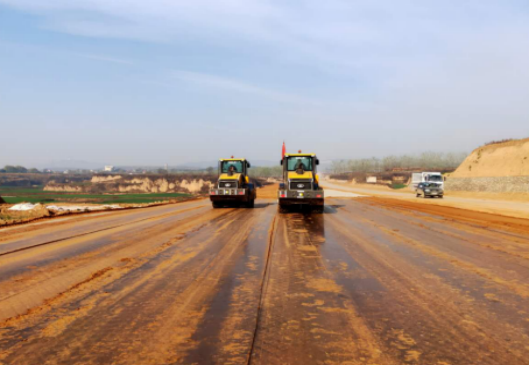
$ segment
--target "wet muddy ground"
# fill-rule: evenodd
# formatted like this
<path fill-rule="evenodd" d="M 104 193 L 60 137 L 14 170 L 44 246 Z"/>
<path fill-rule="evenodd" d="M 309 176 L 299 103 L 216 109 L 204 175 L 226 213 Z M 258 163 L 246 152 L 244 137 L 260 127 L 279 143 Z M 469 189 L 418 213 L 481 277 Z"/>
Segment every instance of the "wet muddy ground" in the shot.
<path fill-rule="evenodd" d="M 258 200 L 255 209 L 212 209 L 208 201 L 201 201 L 30 224 L 0 231 L 0 364 L 439 364 L 528 364 L 528 220 L 481 214 L 445 207 L 424 207 L 383 198 L 327 199 L 324 214 L 296 211 L 280 214 L 273 200 Z"/>

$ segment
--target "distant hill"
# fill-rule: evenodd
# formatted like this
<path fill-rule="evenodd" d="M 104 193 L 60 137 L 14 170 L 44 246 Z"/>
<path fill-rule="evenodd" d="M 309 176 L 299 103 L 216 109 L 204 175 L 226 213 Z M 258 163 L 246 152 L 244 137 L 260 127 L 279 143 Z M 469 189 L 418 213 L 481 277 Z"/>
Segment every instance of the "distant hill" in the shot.
<path fill-rule="evenodd" d="M 486 145 L 475 149 L 450 176 L 459 178 L 470 177 L 497 177 L 520 176 L 529 176 L 529 138 L 524 139 L 514 140 Z"/>
<path fill-rule="evenodd" d="M 89 170 L 94 169 L 102 169 L 105 165 L 104 163 L 92 162 L 80 160 L 66 159 L 64 160 L 55 160 L 47 164 L 40 166 L 44 169 L 49 169 L 53 171 L 61 171 L 71 169 L 69 170 L 78 169 L 84 169 Z"/>
<path fill-rule="evenodd" d="M 127 170 L 137 169 L 144 170 L 154 170 L 160 168 L 165 168 L 165 165 L 115 165 L 111 163 L 102 163 L 85 161 L 81 160 L 66 159 L 64 160 L 57 160 L 37 167 L 44 169 L 49 169 L 53 171 L 58 171 L 82 169 L 89 170 L 102 170 L 105 165 L 112 165 L 116 168 Z M 210 161 L 204 161 L 190 162 L 173 165 L 168 165 L 169 169 L 186 170 L 202 170 L 211 167 L 217 168 L 218 160 L 212 160 Z M 266 167 L 279 166 L 280 159 L 278 157 L 278 161 L 268 160 L 254 160 L 250 159 L 251 165 L 257 167 Z"/>
<path fill-rule="evenodd" d="M 212 161 L 208 161 L 192 162 L 181 164 L 174 166 L 169 166 L 170 168 L 177 169 L 205 169 L 209 167 L 217 167 L 218 163 L 218 160 L 214 160 Z M 278 157 L 278 161 L 266 160 L 257 160 L 249 159 L 251 166 L 260 167 L 264 167 L 279 166 L 280 159 Z"/>

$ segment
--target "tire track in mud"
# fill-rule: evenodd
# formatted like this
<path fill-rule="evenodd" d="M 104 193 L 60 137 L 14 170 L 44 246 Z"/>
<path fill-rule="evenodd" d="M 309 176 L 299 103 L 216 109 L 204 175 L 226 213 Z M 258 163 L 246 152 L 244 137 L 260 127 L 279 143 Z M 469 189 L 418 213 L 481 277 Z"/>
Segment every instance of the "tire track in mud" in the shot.
<path fill-rule="evenodd" d="M 364 214 L 352 215 L 328 215 L 327 246 L 322 247 L 322 254 L 334 265 L 337 280 L 353 299 L 357 310 L 387 347 L 385 351 L 404 363 L 427 363 L 446 362 L 452 364 L 525 364 L 528 357 L 528 349 L 525 344 L 528 340 L 525 300 L 500 289 L 498 298 L 485 297 L 491 290 L 489 281 L 451 267 L 452 263 L 415 251 L 416 247 L 410 248 L 380 230 L 384 220 L 372 228 L 363 221 Z M 402 228 L 399 232 L 406 236 L 409 230 Z M 331 246 L 340 246 L 340 250 L 330 250 Z M 475 290 L 477 295 L 470 295 L 470 290 Z M 477 281 L 483 281 L 482 285 L 475 286 Z M 348 268 L 341 270 L 341 264 Z"/>
<path fill-rule="evenodd" d="M 184 213 L 202 208 L 201 206 L 197 206 L 155 216 L 156 217 L 148 217 L 122 223 L 110 225 L 104 223 L 104 227 L 99 229 L 94 229 L 77 233 L 78 229 L 68 235 L 61 237 L 60 238 L 42 242 L 33 242 L 36 241 L 43 241 L 37 237 L 34 239 L 26 240 L 26 239 L 10 242 L 4 242 L 0 243 L 0 257 L 3 256 L 34 248 L 42 246 L 61 242 L 93 234 L 111 230 L 118 228 L 125 228 L 140 223 L 148 221 L 154 221 L 161 220 L 167 217 L 172 217 L 176 214 Z"/>
<path fill-rule="evenodd" d="M 192 210 L 173 215 L 165 216 L 160 219 L 150 219 L 131 226 L 118 227 L 57 242 L 51 245 L 43 245 L 11 254 L 0 258 L 0 282 L 19 274 L 56 263 L 60 263 L 73 257 L 80 258 L 93 256 L 105 251 L 114 251 L 118 248 L 123 246 L 126 241 L 132 242 L 142 239 L 148 244 L 150 238 L 164 233 L 168 228 L 178 224 L 184 224 L 191 221 L 198 221 L 204 217 L 204 212 Z M 209 211 L 205 211 L 207 215 L 214 216 Z"/>
<path fill-rule="evenodd" d="M 415 364 L 458 365 L 528 364 L 528 298 L 517 293 L 518 284 L 524 279 L 524 257 L 518 254 L 525 241 L 520 233 L 483 230 L 479 221 L 450 221 L 427 213 L 392 209 L 368 203 L 365 199 L 335 199 L 327 200 L 324 214 L 298 213 L 277 214 L 275 205 L 259 203 L 255 209 L 211 209 L 203 215 L 175 221 L 165 218 L 155 221 L 160 224 L 116 233 L 101 232 L 102 246 L 92 251 L 57 260 L 15 276 L 26 281 L 0 282 L 0 288 L 12 290 L 18 286 L 30 296 L 42 299 L 49 294 L 38 294 L 39 284 L 70 277 L 74 283 L 66 290 L 25 314 L 3 323 L 0 332 L 0 363 L 33 364 L 264 364 Z M 36 255 L 44 247 L 11 255 Z M 516 280 L 509 285 L 502 285 L 496 278 Z M 60 256 L 60 245 L 51 245 L 50 250 Z M 504 243 L 511 243 L 504 253 L 497 249 Z M 479 275 L 479 269 L 491 270 L 490 276 Z M 469 268 L 460 263 L 467 260 L 475 265 Z"/>
<path fill-rule="evenodd" d="M 327 202 L 340 204 L 327 206 L 320 225 L 310 220 L 315 218 L 308 215 L 280 215 L 277 237 L 284 236 L 283 240 L 276 240 L 271 260 L 270 281 L 265 292 L 263 312 L 250 364 L 306 364 L 310 363 L 393 364 L 527 364 L 527 300 L 500 286 L 488 278 L 453 267 L 451 259 L 422 252 L 391 235 L 383 228 L 392 227 L 384 210 L 370 207 L 356 200 L 333 199 Z M 321 236 L 326 239 L 318 244 L 313 241 L 320 234 L 308 233 L 321 225 Z M 408 238 L 409 226 L 399 231 Z M 368 218 L 369 214 L 375 214 L 374 223 Z"/>
<path fill-rule="evenodd" d="M 231 313 L 225 313 L 219 334 L 224 337 L 223 331 L 241 334 L 241 339 L 216 348 L 227 358 L 238 358 L 239 353 L 248 356 L 255 323 L 258 288 L 248 283 L 259 285 L 262 277 L 259 268 L 263 259 L 255 250 L 262 251 L 268 247 L 260 247 L 268 232 L 267 219 L 273 219 L 274 206 L 250 211 L 241 210 L 226 214 L 189 236 L 179 240 L 179 244 L 163 251 L 137 268 L 101 287 L 93 289 L 82 298 L 55 308 L 55 314 L 49 313 L 45 319 L 40 318 L 38 326 L 29 328 L 21 326 L 17 332 L 34 333 L 23 343 L 19 343 L 5 359 L 22 363 L 35 363 L 45 359 L 58 363 L 144 363 L 159 361 L 164 363 L 179 362 L 187 356 L 192 356 L 199 342 L 191 338 L 198 328 L 207 325 L 208 313 L 215 313 L 216 309 L 210 306 L 217 295 L 222 295 L 223 280 L 235 277 L 239 283 L 232 289 L 232 301 L 240 306 L 230 306 Z M 76 317 L 67 323 L 54 324 L 54 318 L 71 318 Z M 255 280 L 237 275 L 243 266 L 243 274 L 253 273 Z M 5 336 L 0 348 L 4 348 L 8 340 Z M 19 336 L 15 332 L 9 338 L 13 341 Z M 261 223 L 264 214 L 269 217 Z M 241 316 L 249 318 L 241 321 Z"/>
<path fill-rule="evenodd" d="M 376 339 L 358 316 L 347 297 L 342 294 L 342 290 L 325 266 L 319 253 L 319 246 L 327 244 L 324 229 L 324 214 L 311 214 L 289 213 L 280 215 L 278 219 L 278 227 L 271 257 L 270 270 L 265 289 L 262 310 L 250 364 L 335 364 L 380 363 L 384 358 L 387 364 L 395 363 L 383 354 Z"/>
<path fill-rule="evenodd" d="M 409 215 L 405 217 L 394 212 L 385 210 L 372 212 L 364 210 L 361 215 L 357 210 L 358 206 L 348 204 L 344 207 L 342 216 L 352 217 L 351 224 L 359 226 L 360 229 L 371 227 L 388 235 L 392 235 L 399 241 L 415 246 L 431 255 L 443 258 L 459 267 L 481 275 L 497 283 L 507 286 L 524 298 L 528 298 L 528 261 L 522 251 L 528 249 L 528 239 L 525 244 L 520 244 L 518 238 L 515 244 L 517 249 L 503 250 L 498 247 L 503 244 L 508 247 L 513 240 L 512 235 L 497 236 L 492 240 L 488 231 L 478 234 L 474 229 L 471 233 L 465 228 L 457 233 L 451 227 L 443 226 L 439 220 L 431 216 L 421 216 L 421 219 L 412 219 Z"/>
<path fill-rule="evenodd" d="M 519 218 L 477 211 L 447 206 L 423 204 L 399 199 L 372 197 L 366 197 L 361 200 L 365 203 L 375 206 L 379 209 L 382 208 L 407 213 L 412 212 L 438 216 L 448 221 L 464 223 L 482 229 L 486 231 L 502 233 L 506 235 L 510 235 L 526 237 L 528 233 L 528 218 Z"/>
<path fill-rule="evenodd" d="M 489 222 L 471 221 L 460 221 L 449 218 L 443 215 L 439 216 L 435 215 L 436 211 L 429 211 L 429 213 L 421 211 L 409 210 L 400 206 L 396 207 L 391 204 L 387 204 L 379 207 L 372 203 L 367 205 L 374 208 L 370 211 L 376 211 L 387 216 L 406 215 L 408 224 L 415 224 L 424 229 L 451 236 L 456 239 L 463 240 L 471 244 L 477 245 L 511 255 L 528 259 L 528 225 L 526 230 L 526 234 L 522 234 L 520 230 L 522 224 L 518 224 L 515 231 L 520 233 L 513 233 L 510 226 L 503 231 L 487 229 Z M 512 218 L 515 220 L 520 221 L 520 219 Z M 364 203 L 364 199 L 360 201 Z"/>
<path fill-rule="evenodd" d="M 55 303 L 53 307 L 49 308 L 52 312 L 46 317 L 42 318 L 38 318 L 38 326 L 32 327 L 34 321 L 31 317 L 19 326 L 20 331 L 32 331 L 34 334 L 34 339 L 40 339 L 39 335 L 44 326 L 48 327 L 53 324 L 55 318 L 70 317 L 75 316 L 76 310 L 84 301 L 96 298 L 100 301 L 99 305 L 104 305 L 103 299 L 105 299 L 108 292 L 106 288 L 112 286 L 116 283 L 132 277 L 137 280 L 132 280 L 132 284 L 128 286 L 124 286 L 122 290 L 116 290 L 116 296 L 125 295 L 132 295 L 136 289 L 143 287 L 146 283 L 146 278 L 142 274 L 146 267 L 151 266 L 151 270 L 157 270 L 165 265 L 153 265 L 153 260 L 163 263 L 168 258 L 164 256 L 165 249 L 172 245 L 168 242 L 161 250 L 157 250 L 153 256 L 148 255 L 143 261 L 141 257 L 132 259 L 132 265 L 124 272 L 108 281 L 102 282 L 100 286 L 86 288 L 82 293 L 74 293 L 68 292 L 68 300 Z M 180 261 L 186 261 L 192 258 L 193 254 L 190 250 L 185 248 L 175 248 Z M 124 309 L 118 308 L 115 310 L 111 310 L 113 314 L 118 314 Z M 216 212 L 223 217 L 227 215 L 222 212 Z M 194 231 L 199 232 L 201 227 Z M 99 295 L 103 292 L 105 296 Z M 118 323 L 118 327 L 123 324 Z M 125 319 L 124 323 L 129 322 Z M 74 313 L 69 315 L 65 313 Z M 63 309 L 67 306 L 67 310 Z M 57 347 L 62 345 L 59 343 Z M 89 328 L 88 332 L 91 332 Z"/>
<path fill-rule="evenodd" d="M 258 305 L 254 327 L 251 345 L 248 354 L 247 353 L 246 365 L 250 365 L 254 351 L 257 336 L 260 326 L 260 322 L 262 314 L 264 302 L 264 296 L 268 286 L 269 282 L 270 274 L 270 270 L 271 254 L 274 248 L 274 244 L 275 236 L 277 228 L 277 219 L 275 216 L 269 231 L 268 242 L 268 246 L 265 265 L 259 291 L 259 298 Z"/>
<path fill-rule="evenodd" d="M 388 215 L 383 212 L 374 218 L 365 212 L 361 213 L 346 209 L 349 205 L 344 205 L 344 213 L 336 218 L 343 221 L 342 224 L 347 226 L 360 237 L 388 250 L 387 255 L 399 258 L 405 262 L 421 267 L 424 275 L 442 280 L 452 287 L 466 293 L 468 299 L 484 305 L 490 313 L 498 316 L 505 322 L 521 325 L 521 314 L 528 314 L 527 303 L 528 299 L 527 292 L 528 262 L 520 257 L 515 257 L 509 254 L 502 254 L 492 249 L 490 255 L 484 262 L 476 261 L 466 262 L 466 257 L 459 256 L 457 252 L 439 250 L 439 239 L 432 235 L 428 226 L 422 227 L 426 238 L 422 240 L 413 239 L 417 236 L 418 226 L 408 220 L 399 222 L 395 220 L 395 215 Z M 501 277 L 496 276 L 500 269 L 497 263 L 506 260 L 511 264 L 503 264 L 506 272 L 501 272 L 504 276 L 509 275 L 520 279 L 509 283 Z M 469 240 L 462 241 L 454 240 L 454 236 L 442 237 L 444 244 L 454 241 L 451 245 L 464 243 L 468 245 L 470 249 L 477 248 L 476 244 L 470 244 Z M 498 262 L 490 264 L 492 257 Z M 484 253 L 469 251 L 478 255 Z"/>
<path fill-rule="evenodd" d="M 182 363 L 189 364 L 246 364 L 252 350 L 259 320 L 262 296 L 269 263 L 272 240 L 274 236 L 277 206 L 273 205 L 268 208 L 266 214 L 252 230 L 246 239 L 244 255 L 240 255 L 229 274 L 225 278 L 215 295 L 200 327 L 193 337 L 198 341 L 198 345 L 190 351 Z"/>
<path fill-rule="evenodd" d="M 87 226 L 92 226 L 102 220 L 107 224 L 112 224 L 125 218 L 140 217 L 154 217 L 168 213 L 175 213 L 187 208 L 192 207 L 209 206 L 208 202 L 204 199 L 191 199 L 193 200 L 184 201 L 177 203 L 164 204 L 146 207 L 104 211 L 67 215 L 50 218 L 46 218 L 41 221 L 38 220 L 12 226 L 5 226 L 0 228 L 0 245 L 5 241 L 9 240 L 12 241 L 21 238 L 27 238 L 36 234 L 43 235 L 64 230 L 70 230 L 72 225 L 76 225 L 80 229 Z"/>
<path fill-rule="evenodd" d="M 64 243 L 65 247 L 43 247 L 0 258 L 0 269 L 2 290 L 0 296 L 0 320 L 21 314 L 28 310 L 41 304 L 47 299 L 64 292 L 69 288 L 83 281 L 94 273 L 107 267 L 121 268 L 130 262 L 177 242 L 188 233 L 192 233 L 203 226 L 205 219 L 215 219 L 226 214 L 233 214 L 233 210 L 224 211 L 210 211 L 200 216 L 193 215 L 182 218 L 181 214 L 175 217 L 176 227 L 170 227 L 154 225 L 133 230 L 108 237 L 108 232 L 104 232 L 92 237 L 85 237 L 82 241 L 78 239 Z"/>
<path fill-rule="evenodd" d="M 513 256 L 517 258 L 528 258 L 528 232 L 525 234 L 513 234 L 509 231 L 498 232 L 485 229 L 488 222 L 481 223 L 477 221 L 472 222 L 462 221 L 448 218 L 442 215 L 438 216 L 434 213 L 426 213 L 421 211 L 409 210 L 403 207 L 395 207 L 390 204 L 379 206 L 363 198 L 355 201 L 344 201 L 341 211 L 348 214 L 358 220 L 360 218 L 373 225 L 384 218 L 385 224 L 393 225 L 400 224 L 413 225 L 420 228 L 423 231 L 428 231 L 434 234 L 446 235 L 457 240 L 465 241 L 465 244 L 469 246 L 480 246 L 471 248 L 480 250 L 484 248 L 491 250 L 496 250 L 505 254 Z M 505 249 L 508 245 L 510 249 Z"/>

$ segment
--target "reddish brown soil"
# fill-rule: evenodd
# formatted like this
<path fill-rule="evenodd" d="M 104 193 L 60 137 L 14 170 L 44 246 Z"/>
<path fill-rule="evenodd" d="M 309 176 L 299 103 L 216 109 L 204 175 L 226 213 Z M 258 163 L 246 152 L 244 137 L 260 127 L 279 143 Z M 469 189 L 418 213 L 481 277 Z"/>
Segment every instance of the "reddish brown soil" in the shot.
<path fill-rule="evenodd" d="M 208 200 L 32 223 L 0 230 L 0 363 L 5 364 L 297 364 L 452 364 L 511 365 L 528 364 L 528 221 L 446 207 L 383 198 L 327 198 L 324 214 L 299 211 L 279 213 L 274 199 L 258 200 L 254 209 L 213 209 Z"/>

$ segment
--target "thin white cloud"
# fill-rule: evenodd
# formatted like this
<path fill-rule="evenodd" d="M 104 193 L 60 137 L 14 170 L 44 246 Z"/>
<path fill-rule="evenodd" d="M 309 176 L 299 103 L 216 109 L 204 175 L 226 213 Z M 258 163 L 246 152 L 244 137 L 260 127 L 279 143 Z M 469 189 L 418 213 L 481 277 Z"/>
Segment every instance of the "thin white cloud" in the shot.
<path fill-rule="evenodd" d="M 293 2 L 278 0 L 150 0 L 0 0 L 0 4 L 38 15 L 14 28 L 39 26 L 59 32 L 112 41 L 86 42 L 104 46 L 100 53 L 105 54 L 108 44 L 118 44 L 117 40 L 136 40 L 120 44 L 145 65 L 144 72 L 132 73 L 120 86 L 126 95 L 130 84 L 126 81 L 140 77 L 154 85 L 198 92 L 175 104 L 175 112 L 184 120 L 217 120 L 220 115 L 236 124 L 251 120 L 281 126 L 282 138 L 300 135 L 299 123 L 325 126 L 326 138 L 317 133 L 304 134 L 304 143 L 321 143 L 324 152 L 333 157 L 342 152 L 365 154 L 376 146 L 381 155 L 396 149 L 451 148 L 470 148 L 486 140 L 528 134 L 528 6 L 518 1 L 495 0 L 477 1 L 403 1 L 299 0 Z M 165 100 L 138 89 L 150 102 L 120 108 L 119 113 L 131 113 L 130 118 L 142 118 L 142 111 Z M 204 108 L 205 101 L 214 101 L 226 94 L 245 98 L 245 103 L 208 103 L 209 108 Z M 51 38 L 42 52 L 62 47 Z M 126 64 L 113 57 L 95 55 L 98 60 Z M 174 120 L 174 113 L 160 111 L 160 119 Z M 224 73 L 207 74 L 205 62 Z M 273 139 L 279 128 L 260 131 Z M 161 110 L 170 109 L 172 104 L 162 104 Z M 170 67 L 179 67 L 168 77 Z M 270 101 L 280 102 L 285 105 L 271 105 Z M 138 129 L 140 138 L 146 129 Z M 105 95 L 105 90 L 98 91 L 97 95 Z M 107 108 L 118 108 L 115 103 Z"/>
<path fill-rule="evenodd" d="M 174 78 L 187 83 L 196 85 L 203 88 L 210 89 L 215 89 L 237 93 L 254 95 L 281 102 L 296 103 L 310 103 L 314 104 L 315 102 L 300 96 L 260 87 L 235 79 L 222 77 L 214 75 L 202 73 L 179 70 L 173 70 L 170 75 Z"/>
<path fill-rule="evenodd" d="M 449 44 L 472 33 L 481 34 L 487 28 L 496 29 L 519 19 L 520 10 L 513 4 L 504 5 L 503 1 L 468 2 L 450 1 L 439 2 L 391 1 L 310 0 L 291 2 L 272 0 L 226 0 L 222 1 L 206 0 L 154 0 L 150 1 L 132 0 L 46 0 L 0 0 L 1 4 L 42 15 L 46 28 L 71 34 L 102 38 L 131 39 L 152 42 L 176 42 L 193 40 L 208 45 L 215 44 L 229 48 L 251 47 L 258 53 L 272 52 L 275 59 L 288 63 L 309 65 L 317 69 L 332 73 L 342 72 L 357 73 L 375 64 L 384 69 L 394 69 L 393 59 L 402 57 L 404 64 L 426 53 L 439 54 L 444 52 L 443 48 L 436 48 L 440 44 Z M 527 20 L 521 24 L 522 29 L 528 29 Z"/>
<path fill-rule="evenodd" d="M 108 56 L 104 55 L 88 54 L 76 54 L 77 56 L 94 60 L 119 64 L 128 65 L 133 65 L 134 63 L 130 60 L 113 57 Z"/>
<path fill-rule="evenodd" d="M 45 15 L 50 26 L 63 31 L 103 37 L 158 37 L 162 40 L 186 37 L 191 34 L 208 37 L 221 36 L 220 41 L 225 42 L 227 36 L 239 39 L 244 38 L 294 44 L 349 45 L 353 43 L 369 41 L 384 42 L 389 29 L 395 26 L 391 35 L 408 33 L 404 26 L 420 26 L 422 31 L 430 29 L 428 23 L 423 20 L 437 14 L 443 17 L 448 8 L 455 9 L 450 5 L 445 7 L 432 4 L 429 9 L 417 10 L 418 6 L 393 5 L 393 2 L 357 2 L 330 0 L 325 2 L 315 1 L 302 1 L 293 6 L 285 2 L 246 0 L 215 1 L 203 0 L 188 1 L 170 0 L 141 1 L 137 0 L 80 0 L 76 1 L 62 0 L 0 0 L 0 2 L 13 7 Z M 408 24 L 403 24 L 400 20 L 403 14 L 410 14 L 407 18 Z M 461 11 L 466 11 L 466 6 L 462 5 Z"/>
<path fill-rule="evenodd" d="M 352 90 L 356 90 L 358 85 L 369 85 L 375 93 L 394 92 L 388 86 L 394 79 L 399 84 L 406 84 L 413 88 L 431 80 L 432 75 L 426 78 L 417 71 L 428 67 L 430 72 L 441 79 L 447 79 L 445 65 L 453 62 L 482 64 L 481 56 L 470 54 L 475 48 L 480 53 L 490 42 L 494 48 L 507 42 L 513 42 L 517 45 L 501 56 L 519 62 L 512 69 L 519 71 L 526 60 L 521 58 L 516 48 L 528 50 L 527 32 L 529 20 L 520 12 L 527 7 L 510 2 L 490 0 L 478 2 L 445 1 L 441 2 L 392 1 L 308 0 L 289 2 L 278 0 L 154 0 L 150 1 L 134 0 L 0 0 L 2 4 L 41 15 L 45 27 L 71 34 L 102 38 L 132 39 L 150 42 L 185 43 L 187 49 L 202 51 L 216 45 L 212 56 L 222 58 L 225 52 L 249 54 L 263 61 L 256 69 L 267 68 L 266 62 L 272 60 L 275 65 L 302 65 L 310 81 L 312 72 L 352 77 Z M 180 74 L 181 78 L 193 79 L 194 83 L 209 83 L 219 88 L 238 90 L 279 100 L 295 100 L 298 96 L 262 88 L 242 81 L 218 78 L 211 75 L 195 76 Z M 505 77 L 503 68 L 493 66 L 483 73 L 489 77 Z M 124 64 L 130 61 L 95 55 L 93 59 Z M 501 39 L 494 39 L 496 34 L 507 32 Z M 330 84 L 343 81 L 337 76 Z M 449 80 L 459 85 L 459 79 Z M 342 93 L 331 98 L 343 97 Z"/>

